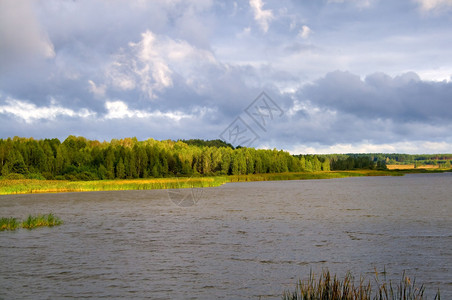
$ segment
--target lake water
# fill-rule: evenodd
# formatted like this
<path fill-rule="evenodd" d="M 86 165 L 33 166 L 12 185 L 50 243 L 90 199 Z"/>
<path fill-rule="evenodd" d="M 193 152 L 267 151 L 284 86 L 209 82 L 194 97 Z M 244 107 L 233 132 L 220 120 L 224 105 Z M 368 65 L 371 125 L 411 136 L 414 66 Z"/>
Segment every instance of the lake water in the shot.
<path fill-rule="evenodd" d="M 416 174 L 399 177 L 371 177 L 324 180 L 235 183 L 196 191 L 196 206 L 184 207 L 176 206 L 165 190 L 25 195 L 0 196 L 0 216 L 24 218 L 29 214 L 44 214 L 52 212 L 64 220 L 64 224 L 58 227 L 30 230 L 20 229 L 13 232 L 0 232 L 0 299 L 94 298 L 211 299 L 217 298 L 280 299 L 284 290 L 293 290 L 298 279 L 308 277 L 311 269 L 317 273 L 326 268 L 342 277 L 348 270 L 358 277 L 362 275 L 374 282 L 374 270 L 381 272 L 386 269 L 387 276 L 398 282 L 404 271 L 417 282 L 425 284 L 427 294 L 431 295 L 440 287 L 442 299 L 452 299 L 452 173 L 422 175 Z"/>

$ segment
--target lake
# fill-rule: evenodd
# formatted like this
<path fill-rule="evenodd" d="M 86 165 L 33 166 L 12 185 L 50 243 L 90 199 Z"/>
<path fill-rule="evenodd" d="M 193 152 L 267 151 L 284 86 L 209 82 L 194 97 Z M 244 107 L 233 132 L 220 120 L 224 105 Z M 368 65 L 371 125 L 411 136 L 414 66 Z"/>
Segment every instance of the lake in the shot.
<path fill-rule="evenodd" d="M 174 191 L 165 190 L 97 192 L 0 196 L 0 216 L 24 218 L 29 214 L 46 214 L 51 212 L 65 221 L 62 226 L 29 230 L 21 229 L 11 232 L 0 232 L 0 299 L 94 298 L 211 299 L 215 298 L 234 299 L 280 299 L 284 290 L 293 290 L 298 279 L 307 278 L 311 270 L 318 274 L 325 267 L 342 278 L 348 270 L 358 278 L 362 275 L 374 282 L 375 270 L 381 273 L 386 269 L 386 276 L 397 283 L 404 272 L 419 283 L 425 283 L 427 295 L 434 294 L 439 287 L 443 299 L 452 299 L 452 173 L 437 174 L 414 174 L 401 177 L 368 177 L 322 180 L 229 183 L 220 187 L 181 191 L 181 195 L 194 195 L 195 206 L 176 206 Z"/>

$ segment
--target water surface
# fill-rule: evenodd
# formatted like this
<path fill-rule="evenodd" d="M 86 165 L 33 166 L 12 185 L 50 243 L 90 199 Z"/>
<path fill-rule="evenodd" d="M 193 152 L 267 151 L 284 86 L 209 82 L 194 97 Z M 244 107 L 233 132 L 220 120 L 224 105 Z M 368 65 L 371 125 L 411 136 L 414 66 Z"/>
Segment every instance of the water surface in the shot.
<path fill-rule="evenodd" d="M 452 299 L 452 174 L 415 174 L 402 177 L 372 177 L 323 180 L 229 183 L 221 187 L 204 189 L 197 193 L 197 204 L 190 207 L 178 207 L 170 200 L 166 190 L 98 192 L 0 196 L 0 216 L 12 216 L 24 218 L 29 214 L 53 213 L 65 221 L 59 227 L 0 232 L 0 298 L 11 299 L 38 298 L 100 298 L 205 299 L 222 298 L 229 299 L 248 298 L 279 299 L 285 289 L 292 290 L 299 278 L 306 278 L 311 270 L 319 273 L 324 267 L 341 276 L 348 271 L 374 279 L 374 270 L 381 272 L 386 269 L 387 276 L 398 281 L 403 271 L 427 287 L 429 295 L 440 288 L 442 299 Z"/>

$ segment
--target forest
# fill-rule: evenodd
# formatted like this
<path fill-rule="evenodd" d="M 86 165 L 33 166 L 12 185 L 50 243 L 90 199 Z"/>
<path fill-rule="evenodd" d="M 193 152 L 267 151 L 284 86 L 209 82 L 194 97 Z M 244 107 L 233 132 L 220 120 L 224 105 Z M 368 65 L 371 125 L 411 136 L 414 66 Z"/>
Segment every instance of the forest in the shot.
<path fill-rule="evenodd" d="M 420 161 L 430 163 L 450 163 L 451 155 L 366 154 L 295 155 L 281 150 L 275 150 L 235 147 L 220 140 L 212 140 L 208 141 L 197 139 L 175 141 L 171 140 L 158 141 L 153 139 L 139 141 L 135 138 L 114 139 L 109 142 L 101 142 L 71 135 L 62 142 L 58 139 L 38 139 L 17 137 L 4 139 L 0 139 L 0 178 L 17 179 L 25 178 L 40 179 L 83 180 L 114 179 L 152 178 L 182 176 L 234 175 L 294 172 L 312 172 L 337 170 L 372 169 L 386 169 L 386 163 L 403 163 Z"/>
<path fill-rule="evenodd" d="M 80 180 L 154 178 L 184 176 L 234 175 L 293 172 L 309 172 L 363 169 L 385 170 L 387 164 L 399 164 L 418 163 L 439 165 L 445 167 L 450 166 L 452 154 L 426 154 L 420 155 L 398 154 L 340 154 L 318 155 L 292 155 L 286 151 L 276 150 L 235 147 L 220 140 L 211 140 L 207 141 L 199 139 L 183 140 L 159 140 L 149 139 L 140 141 L 135 138 L 114 139 L 109 142 L 105 141 L 101 142 L 71 135 L 62 142 L 58 139 L 39 139 L 19 137 L 0 139 L 0 178 L 13 178 Z"/>
<path fill-rule="evenodd" d="M 0 171 L 3 178 L 13 179 L 18 178 L 80 180 L 151 178 L 181 176 L 224 175 L 234 175 L 268 173 L 328 171 L 332 169 L 377 168 L 376 164 L 367 157 L 361 158 L 350 163 L 349 157 L 331 158 L 326 156 L 308 155 L 302 155 L 294 156 L 284 151 L 275 149 L 271 150 L 248 148 L 235 148 L 219 140 L 212 141 L 194 140 L 177 141 L 167 140 L 159 141 L 152 139 L 139 141 L 135 138 L 114 139 L 109 142 L 100 142 L 96 140 L 89 140 L 83 137 L 69 136 L 62 142 L 57 139 L 39 139 L 15 137 L 6 139 L 0 139 Z"/>

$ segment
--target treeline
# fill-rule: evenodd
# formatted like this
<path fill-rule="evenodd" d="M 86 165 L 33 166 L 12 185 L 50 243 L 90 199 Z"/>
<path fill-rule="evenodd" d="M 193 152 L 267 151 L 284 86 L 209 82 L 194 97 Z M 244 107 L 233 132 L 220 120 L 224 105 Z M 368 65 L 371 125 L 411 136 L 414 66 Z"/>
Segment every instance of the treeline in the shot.
<path fill-rule="evenodd" d="M 452 159 L 452 154 L 416 154 L 412 155 L 408 154 L 379 154 L 379 155 L 384 157 L 384 159 L 386 159 L 388 164 L 407 163 L 413 163 L 417 161 L 427 161 L 432 162 L 432 163 L 436 161 L 437 163 L 440 162 L 451 161 Z"/>
<path fill-rule="evenodd" d="M 3 178 L 21 178 L 83 180 L 138 178 L 202 175 L 230 175 L 311 171 L 330 171 L 330 161 L 328 157 L 320 156 L 293 156 L 284 151 L 247 148 L 235 148 L 220 141 L 204 141 L 200 140 L 178 141 L 167 140 L 161 141 L 150 139 L 140 142 L 136 138 L 114 139 L 109 142 L 100 142 L 96 140 L 89 140 L 83 137 L 69 136 L 66 140 L 50 139 L 36 140 L 32 138 L 16 138 L 0 139 L 0 171 Z"/>
<path fill-rule="evenodd" d="M 450 168 L 452 164 L 452 154 L 418 154 L 414 155 L 402 154 L 386 154 L 385 157 L 387 164 L 395 165 L 400 164 L 413 164 L 416 166 L 425 165 L 429 165 L 441 167 L 446 168 Z"/>
<path fill-rule="evenodd" d="M 387 170 L 386 163 L 385 159 L 379 156 L 372 154 L 329 154 L 327 155 L 320 155 L 317 157 L 321 160 L 330 162 L 330 170 L 334 171 L 341 170 L 369 169 L 372 170 Z M 305 157 L 308 159 L 312 159 L 312 155 L 297 155 L 297 157 Z"/>
<path fill-rule="evenodd" d="M 352 154 L 346 155 L 330 155 L 328 156 L 331 161 L 331 170 L 344 170 L 361 169 L 382 170 L 386 170 L 387 168 L 385 160 L 374 155 L 370 154 L 360 154 L 356 155 Z"/>
<path fill-rule="evenodd" d="M 395 153 L 391 154 L 379 153 L 373 153 L 371 154 L 357 154 L 335 155 L 327 155 L 331 161 L 339 159 L 343 161 L 349 159 L 349 161 L 352 157 L 355 161 L 355 165 L 361 165 L 360 161 L 367 162 L 365 161 L 369 160 L 375 164 L 375 167 L 384 167 L 384 165 L 412 165 L 410 164 L 419 165 L 432 165 L 441 167 L 450 168 L 452 160 L 452 154 L 401 154 Z M 336 167 L 332 165 L 332 169 Z"/>

